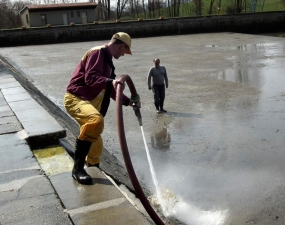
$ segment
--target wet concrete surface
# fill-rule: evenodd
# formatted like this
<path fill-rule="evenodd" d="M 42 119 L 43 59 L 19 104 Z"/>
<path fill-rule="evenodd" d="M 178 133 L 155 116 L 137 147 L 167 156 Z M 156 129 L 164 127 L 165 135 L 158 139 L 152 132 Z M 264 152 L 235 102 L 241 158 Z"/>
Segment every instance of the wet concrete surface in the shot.
<path fill-rule="evenodd" d="M 0 151 L 1 155 L 0 172 L 0 225 L 17 224 L 47 224 L 84 224 L 88 223 L 97 224 L 134 224 L 153 224 L 146 212 L 138 201 L 133 196 L 131 201 L 131 193 L 125 190 L 119 189 L 112 179 L 97 168 L 88 168 L 88 173 L 94 176 L 93 181 L 93 185 L 83 186 L 71 178 L 71 172 L 73 165 L 73 160 L 63 147 L 55 143 L 51 145 L 50 141 L 51 137 L 59 139 L 58 132 L 59 122 L 56 127 L 51 124 L 43 124 L 51 120 L 52 116 L 48 113 L 23 89 L 19 92 L 20 83 L 16 81 L 11 72 L 0 63 Z M 29 142 L 31 134 L 25 125 L 27 119 L 32 122 L 37 121 L 41 114 L 42 123 L 38 124 L 34 138 L 41 140 L 41 147 L 32 150 Z M 30 117 L 23 116 L 17 112 L 26 109 L 30 110 Z M 30 98 L 25 108 L 26 99 L 21 98 L 21 96 L 29 96 Z M 10 94 L 17 92 L 18 96 L 14 95 L 12 100 Z M 13 118 L 10 122 L 7 118 Z M 119 218 L 119 214 L 125 215 Z M 34 104 L 30 103 L 34 100 Z"/>
<path fill-rule="evenodd" d="M 193 225 L 227 224 L 284 224 L 284 203 L 285 178 L 283 173 L 285 165 L 283 161 L 284 154 L 284 128 L 285 122 L 284 107 L 285 93 L 284 89 L 285 39 L 281 37 L 227 33 L 215 33 L 133 39 L 132 48 L 133 55 L 124 57 L 114 61 L 117 75 L 130 74 L 142 101 L 143 127 L 159 184 L 164 194 L 166 214 L 174 215 L 183 222 Z M 109 42 L 107 40 L 90 42 L 4 48 L 0 48 L 0 55 L 8 60 L 32 82 L 40 91 L 64 110 L 62 106 L 62 99 L 74 68 L 86 50 L 93 46 Z M 155 192 L 146 157 L 141 131 L 132 109 L 129 107 L 124 109 L 125 130 L 129 149 L 135 169 L 140 180 L 147 184 L 150 189 Z M 166 67 L 169 78 L 169 87 L 166 91 L 165 107 L 169 113 L 156 115 L 152 94 L 147 88 L 147 75 L 149 68 L 153 65 L 152 58 L 160 57 L 161 63 Z M 106 117 L 103 137 L 105 148 L 123 162 L 118 140 L 115 119 L 115 105 L 113 102 Z"/>

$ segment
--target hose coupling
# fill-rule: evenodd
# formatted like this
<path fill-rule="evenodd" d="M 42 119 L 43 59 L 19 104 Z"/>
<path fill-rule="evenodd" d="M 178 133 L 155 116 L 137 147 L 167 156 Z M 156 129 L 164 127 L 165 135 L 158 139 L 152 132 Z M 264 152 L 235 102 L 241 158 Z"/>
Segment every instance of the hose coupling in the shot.
<path fill-rule="evenodd" d="M 140 109 L 140 103 L 139 101 L 137 102 L 133 102 L 132 106 L 136 116 L 138 120 L 140 126 L 142 126 L 142 119 Z"/>

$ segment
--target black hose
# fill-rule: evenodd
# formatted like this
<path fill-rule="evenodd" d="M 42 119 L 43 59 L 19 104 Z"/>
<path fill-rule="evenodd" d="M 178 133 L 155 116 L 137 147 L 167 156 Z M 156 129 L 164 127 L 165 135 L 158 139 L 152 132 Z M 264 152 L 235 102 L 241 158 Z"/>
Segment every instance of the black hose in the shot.
<path fill-rule="evenodd" d="M 116 94 L 116 106 L 117 124 L 119 139 L 120 144 L 122 153 L 126 167 L 128 173 L 133 186 L 135 190 L 137 195 L 145 209 L 154 222 L 158 225 L 164 225 L 163 221 L 160 218 L 156 213 L 145 196 L 143 191 L 136 176 L 130 157 L 126 141 L 125 134 L 123 118 L 122 107 L 122 95 L 124 87 L 124 85 L 120 84 L 118 84 Z M 120 77 L 120 80 L 127 83 L 129 87 L 132 96 L 135 97 L 138 95 L 131 79 L 128 75 L 124 75 Z"/>

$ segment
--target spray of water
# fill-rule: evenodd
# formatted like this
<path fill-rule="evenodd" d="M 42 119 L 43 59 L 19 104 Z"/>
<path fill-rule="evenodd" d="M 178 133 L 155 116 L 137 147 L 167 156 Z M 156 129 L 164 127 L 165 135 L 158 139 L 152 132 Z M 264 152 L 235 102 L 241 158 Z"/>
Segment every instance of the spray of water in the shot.
<path fill-rule="evenodd" d="M 141 126 L 141 129 L 144 143 L 145 147 L 148 160 L 150 168 L 151 175 L 154 183 L 157 197 L 158 203 L 160 203 L 160 204 L 162 208 L 164 212 L 165 211 L 164 207 L 162 203 L 162 198 L 160 190 L 158 184 L 155 172 L 153 166 L 152 162 L 147 145 L 144 133 L 143 126 Z"/>
<path fill-rule="evenodd" d="M 160 189 L 157 181 L 156 174 L 154 170 L 152 162 L 142 126 L 141 127 L 142 134 L 150 169 L 151 175 L 153 180 L 156 192 L 156 196 L 151 196 L 150 200 L 153 204 L 157 206 L 161 206 L 162 209 L 165 216 L 173 216 L 182 221 L 190 225 L 223 225 L 227 217 L 227 210 L 221 211 L 204 211 L 200 209 L 195 206 L 185 202 L 177 197 L 174 193 L 169 190 L 164 188 Z"/>

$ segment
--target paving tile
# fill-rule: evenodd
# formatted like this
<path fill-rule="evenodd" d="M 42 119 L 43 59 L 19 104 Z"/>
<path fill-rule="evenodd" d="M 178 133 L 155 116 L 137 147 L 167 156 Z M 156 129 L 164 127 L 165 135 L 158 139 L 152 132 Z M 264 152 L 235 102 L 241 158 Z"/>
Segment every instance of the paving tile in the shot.
<path fill-rule="evenodd" d="M 154 224 L 153 222 L 146 218 L 135 209 L 128 201 L 124 201 L 119 204 L 109 207 L 103 208 L 98 210 L 90 211 L 79 214 L 78 214 L 71 216 L 72 219 L 76 225 L 84 225 L 88 224 L 99 225 L 103 224 L 122 225 L 122 224 L 127 225 L 145 225 Z"/>
<path fill-rule="evenodd" d="M 0 81 L 0 85 L 2 83 L 12 82 L 16 80 L 15 79 L 14 77 L 10 77 L 6 76 L 7 77 L 1 77 Z"/>
<path fill-rule="evenodd" d="M 13 111 L 17 111 L 25 109 L 30 109 L 40 107 L 40 105 L 33 99 L 26 99 L 28 100 L 24 100 L 15 102 L 10 102 L 9 105 Z"/>
<path fill-rule="evenodd" d="M 12 116 L 4 117 L 0 117 L 0 126 L 2 123 L 2 125 L 6 124 L 9 125 L 9 123 L 16 122 L 18 122 L 19 124 L 19 122 L 16 116 L 14 115 Z"/>
<path fill-rule="evenodd" d="M 17 134 L 13 133 L 14 134 L 8 134 L 0 135 L 0 152 L 1 158 L 0 169 L 0 173 L 2 172 L 19 169 L 19 170 L 35 168 L 39 169 L 40 168 L 36 160 L 33 156 L 32 152 L 27 144 L 25 140 L 21 140 Z"/>
<path fill-rule="evenodd" d="M 7 105 L 8 105 L 2 93 L 1 87 L 0 89 L 0 106 Z"/>
<path fill-rule="evenodd" d="M 13 133 L 20 131 L 23 129 L 16 116 L 12 115 L 10 116 L 0 117 L 0 134 Z"/>
<path fill-rule="evenodd" d="M 20 87 L 22 85 L 17 81 L 16 80 L 12 82 L 0 83 L 0 89 L 2 90 L 3 89 L 16 87 Z"/>
<path fill-rule="evenodd" d="M 54 176 L 50 176 L 50 179 L 58 194 L 63 203 L 68 210 L 75 209 L 80 207 L 92 205 L 97 203 L 114 199 L 120 198 L 123 196 L 116 187 L 112 184 L 110 180 L 105 177 L 99 169 L 95 168 L 87 168 L 88 173 L 93 177 L 93 185 L 81 185 L 71 177 L 71 172 L 63 173 Z M 71 195 L 74 198 L 70 198 Z"/>
<path fill-rule="evenodd" d="M 5 202 L 28 198 L 30 198 L 43 195 L 50 194 L 54 193 L 54 190 L 49 181 L 45 176 L 40 176 L 36 177 L 26 181 L 19 189 L 14 189 L 8 192 L 12 193 L 6 197 L 6 191 L 2 192 L 0 192 L 0 204 L 5 204 Z"/>
<path fill-rule="evenodd" d="M 24 100 L 32 99 L 32 98 L 28 93 L 24 92 L 20 94 L 19 93 L 11 94 L 4 94 L 4 96 L 6 100 L 8 103 L 12 102 L 16 102 Z"/>
<path fill-rule="evenodd" d="M 24 140 L 19 139 L 18 135 L 16 133 L 14 134 L 6 134 L 0 135 L 0 150 L 2 150 L 3 148 L 3 150 L 8 148 L 9 146 L 20 145 L 26 144 L 26 141 Z M 28 149 L 28 146 L 27 147 Z"/>
<path fill-rule="evenodd" d="M 0 105 L 0 118 L 3 117 L 14 116 L 14 114 L 11 109 L 8 105 Z"/>
<path fill-rule="evenodd" d="M 1 224 L 21 225 L 25 224 L 34 225 L 38 225 L 42 224 L 47 225 L 73 225 L 67 215 L 62 208 L 60 201 L 55 194 L 45 194 L 47 195 L 37 196 L 30 198 L 22 199 L 8 202 L 4 205 L 0 205 L 0 213 L 1 211 L 0 218 Z"/>
<path fill-rule="evenodd" d="M 26 91 L 22 86 L 18 86 L 16 87 L 8 88 L 6 89 L 2 89 L 2 91 L 4 95 L 9 94 L 17 94 L 26 92 Z"/>
<path fill-rule="evenodd" d="M 5 105 L 1 106 L 0 104 L 0 114 L 2 112 L 11 111 L 11 108 L 7 105 Z"/>
<path fill-rule="evenodd" d="M 5 72 L 6 69 L 6 71 L 8 70 L 4 67 L 5 68 L 1 67 L 0 70 L 1 74 L 0 72 L 0 77 L 1 79 L 8 78 L 14 78 L 13 75 L 12 75 L 9 73 Z"/>
<path fill-rule="evenodd" d="M 58 123 L 56 120 L 51 117 L 42 117 L 41 119 L 28 121 L 23 121 L 22 124 L 27 133 L 29 137 L 34 136 L 51 135 L 55 135 L 55 136 L 59 135 L 60 137 L 61 138 L 66 137 L 64 136 L 62 137 L 62 133 L 66 132 L 65 131 Z"/>
<path fill-rule="evenodd" d="M 21 123 L 29 121 L 42 120 L 46 120 L 46 118 L 50 118 L 51 116 L 42 108 L 38 105 L 37 107 L 28 109 L 18 109 L 18 110 L 13 107 L 13 110 L 17 117 Z"/>

